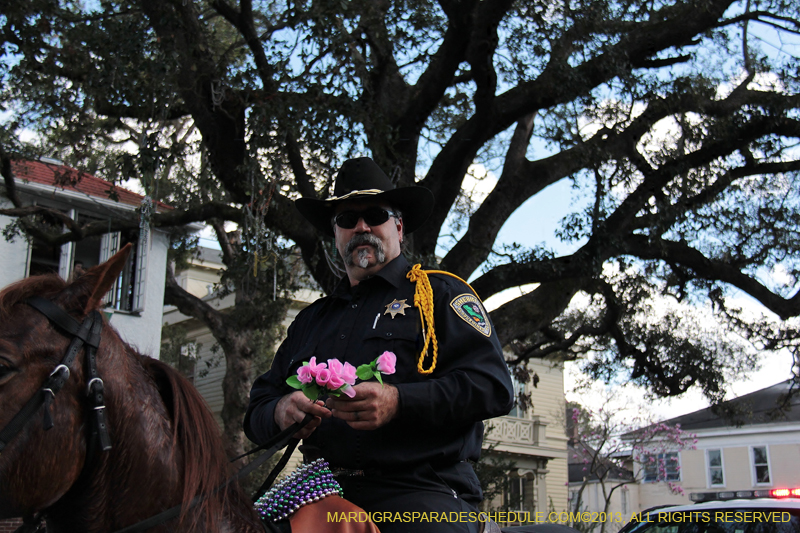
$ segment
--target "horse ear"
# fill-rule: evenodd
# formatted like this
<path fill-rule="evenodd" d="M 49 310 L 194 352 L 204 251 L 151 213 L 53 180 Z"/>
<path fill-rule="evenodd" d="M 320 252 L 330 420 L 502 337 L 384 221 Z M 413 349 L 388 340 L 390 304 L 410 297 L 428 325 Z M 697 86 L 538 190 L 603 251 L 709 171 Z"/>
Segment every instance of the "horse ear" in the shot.
<path fill-rule="evenodd" d="M 120 273 L 121 273 L 130 254 L 132 247 L 131 243 L 128 243 L 118 252 L 103 264 L 94 267 L 90 269 L 75 282 L 78 283 L 88 283 L 90 295 L 84 309 L 84 315 L 100 307 L 103 301 L 104 296 L 113 286 Z"/>

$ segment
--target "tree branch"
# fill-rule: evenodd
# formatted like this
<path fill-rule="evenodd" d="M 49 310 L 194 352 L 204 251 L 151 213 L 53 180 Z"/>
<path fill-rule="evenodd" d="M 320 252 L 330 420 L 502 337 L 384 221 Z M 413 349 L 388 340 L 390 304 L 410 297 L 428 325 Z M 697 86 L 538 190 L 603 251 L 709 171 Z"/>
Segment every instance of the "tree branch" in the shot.
<path fill-rule="evenodd" d="M 767 308 L 785 320 L 800 314 L 800 289 L 791 298 L 784 298 L 774 293 L 761 283 L 725 262 L 707 258 L 699 251 L 687 245 L 662 239 L 654 239 L 638 235 L 631 235 L 626 238 L 619 248 L 621 252 L 644 259 L 659 260 L 675 263 L 692 270 L 693 274 L 698 278 L 725 282 L 745 292 L 760 302 Z"/>

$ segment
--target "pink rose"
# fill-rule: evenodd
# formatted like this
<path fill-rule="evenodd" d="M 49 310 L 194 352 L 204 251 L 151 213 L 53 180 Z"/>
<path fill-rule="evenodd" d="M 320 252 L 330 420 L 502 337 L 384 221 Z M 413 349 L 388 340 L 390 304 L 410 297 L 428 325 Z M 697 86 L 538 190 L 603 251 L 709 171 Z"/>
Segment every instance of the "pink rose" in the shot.
<path fill-rule="evenodd" d="M 345 384 L 344 380 L 340 376 L 335 373 L 331 371 L 329 379 L 326 386 L 330 390 L 334 391 L 338 389 Z"/>
<path fill-rule="evenodd" d="M 311 369 L 308 365 L 304 365 L 297 369 L 297 375 L 298 379 L 301 383 L 306 384 L 311 383 L 314 379 Z"/>
<path fill-rule="evenodd" d="M 337 359 L 330 359 L 327 361 L 328 369 L 333 373 L 337 375 L 341 376 L 343 370 L 343 366 L 342 362 Z"/>
<path fill-rule="evenodd" d="M 348 363 L 343 363 L 337 359 L 329 359 L 327 362 L 328 368 L 331 372 L 331 377 L 328 383 L 328 388 L 332 390 L 336 390 L 344 384 L 354 385 L 356 377 L 354 367 Z"/>
<path fill-rule="evenodd" d="M 318 369 L 315 378 L 317 384 L 324 387 L 327 386 L 331 376 L 331 372 L 326 368 L 324 368 L 325 364 L 321 364 L 322 368 Z"/>
<path fill-rule="evenodd" d="M 382 373 L 387 375 L 395 373 L 396 355 L 392 352 L 386 351 L 378 357 L 376 366 L 378 371 Z"/>
<path fill-rule="evenodd" d="M 307 366 L 308 366 L 312 375 L 316 376 L 320 370 L 325 369 L 327 365 L 324 363 L 317 364 L 316 357 L 311 357 Z"/>
<path fill-rule="evenodd" d="M 357 378 L 356 373 L 356 368 L 348 362 L 344 362 L 342 371 L 339 375 L 343 380 L 346 383 L 351 386 L 355 384 Z M 353 396 L 355 393 L 353 391 Z"/>
<path fill-rule="evenodd" d="M 341 390 L 341 392 L 348 396 L 350 398 L 351 398 L 355 397 L 356 393 L 354 387 L 349 384 L 346 383 Z"/>

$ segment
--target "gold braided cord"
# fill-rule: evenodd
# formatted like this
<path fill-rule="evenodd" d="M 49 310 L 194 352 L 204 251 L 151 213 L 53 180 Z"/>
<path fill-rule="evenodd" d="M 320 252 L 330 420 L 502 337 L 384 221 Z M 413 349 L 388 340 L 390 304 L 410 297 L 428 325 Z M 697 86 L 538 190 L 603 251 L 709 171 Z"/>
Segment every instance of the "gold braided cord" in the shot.
<path fill-rule="evenodd" d="M 450 276 L 459 280 L 468 286 L 473 293 L 475 292 L 469 284 L 459 277 L 446 271 L 434 270 L 421 270 L 421 264 L 415 264 L 406 276 L 411 282 L 416 283 L 414 306 L 420 309 L 421 326 L 425 336 L 423 347 L 418 360 L 417 371 L 421 374 L 431 374 L 435 368 L 438 357 L 438 342 L 435 334 L 433 293 L 428 276 L 430 274 L 442 274 Z M 424 360 L 430 345 L 432 349 L 432 358 L 429 368 L 424 368 Z"/>

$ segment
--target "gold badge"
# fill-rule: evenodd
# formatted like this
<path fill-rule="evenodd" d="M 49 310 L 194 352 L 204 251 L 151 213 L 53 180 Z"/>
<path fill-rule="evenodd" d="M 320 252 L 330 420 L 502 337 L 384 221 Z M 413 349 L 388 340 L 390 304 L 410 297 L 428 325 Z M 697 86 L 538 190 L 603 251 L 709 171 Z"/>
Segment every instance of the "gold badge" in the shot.
<path fill-rule="evenodd" d="M 383 314 L 390 314 L 392 319 L 398 314 L 405 315 L 405 309 L 412 307 L 405 303 L 407 299 L 401 300 L 395 299 L 390 303 L 385 306 L 386 310 Z"/>

